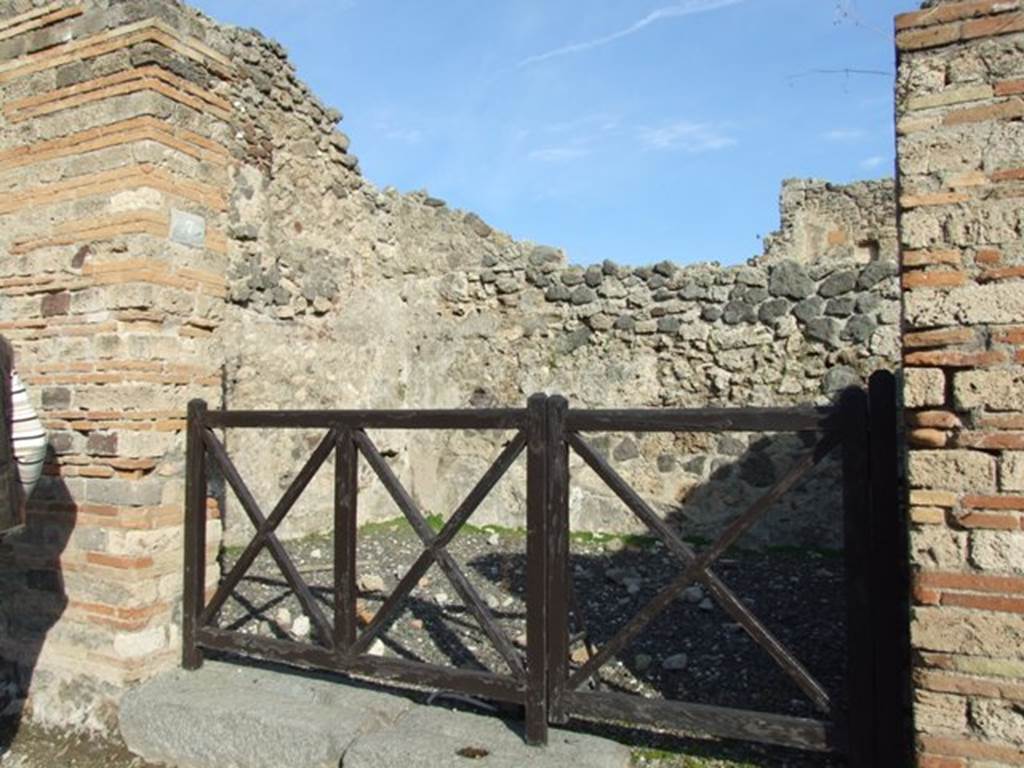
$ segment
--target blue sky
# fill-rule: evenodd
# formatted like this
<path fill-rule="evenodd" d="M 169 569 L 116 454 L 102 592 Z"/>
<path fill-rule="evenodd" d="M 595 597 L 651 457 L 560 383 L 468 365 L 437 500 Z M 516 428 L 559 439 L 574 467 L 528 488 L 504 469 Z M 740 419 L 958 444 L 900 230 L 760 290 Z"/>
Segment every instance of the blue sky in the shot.
<path fill-rule="evenodd" d="M 425 188 L 454 207 L 477 211 L 490 224 L 521 238 L 564 248 L 573 262 L 653 263 L 659 260 L 741 262 L 762 250 L 758 237 L 778 228 L 778 186 L 786 177 L 817 177 L 839 182 L 893 175 L 892 16 L 917 6 L 906 0 L 311 0 L 191 0 L 214 19 L 257 28 L 285 45 L 301 76 L 325 102 L 346 114 L 342 126 L 368 180 L 407 191 Z M 846 73 L 862 69 L 885 74 Z"/>

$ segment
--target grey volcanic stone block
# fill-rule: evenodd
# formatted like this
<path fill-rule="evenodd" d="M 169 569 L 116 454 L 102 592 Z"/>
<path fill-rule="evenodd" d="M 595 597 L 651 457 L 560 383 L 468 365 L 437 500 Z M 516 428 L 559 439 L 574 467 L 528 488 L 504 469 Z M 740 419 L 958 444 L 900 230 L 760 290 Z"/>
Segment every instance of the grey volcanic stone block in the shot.
<path fill-rule="evenodd" d="M 824 306 L 824 302 L 820 297 L 814 296 L 797 303 L 793 309 L 793 313 L 797 318 L 805 323 L 809 323 L 813 319 L 821 315 Z"/>
<path fill-rule="evenodd" d="M 756 320 L 756 311 L 754 307 L 741 301 L 730 301 L 725 306 L 722 314 L 722 318 L 726 324 L 734 325 L 744 321 L 749 322 Z"/>
<path fill-rule="evenodd" d="M 796 299 L 805 299 L 814 292 L 814 284 L 807 275 L 803 266 L 793 261 L 786 260 L 780 262 L 771 269 L 769 280 L 769 291 L 774 296 Z"/>
<path fill-rule="evenodd" d="M 275 671 L 208 662 L 200 670 L 189 672 L 178 670 L 153 679 L 127 693 L 120 708 L 120 731 L 129 749 L 145 759 L 183 768 L 278 768 L 289 765 L 298 768 L 337 768 L 345 750 L 360 735 L 390 725 L 413 705 L 406 698 Z"/>
<path fill-rule="evenodd" d="M 629 749 L 615 742 L 589 735 L 553 730 L 549 731 L 549 744 L 545 747 L 529 747 L 523 740 L 520 724 L 506 722 L 497 718 L 430 707 L 417 707 L 394 726 L 358 739 L 345 755 L 341 768 L 466 768 L 471 765 L 485 768 L 628 768 L 630 761 Z"/>
<path fill-rule="evenodd" d="M 888 261 L 876 261 L 868 264 L 861 272 L 858 278 L 857 285 L 860 289 L 868 289 L 874 286 L 882 280 L 886 278 L 894 275 L 899 271 L 896 263 Z"/>
<path fill-rule="evenodd" d="M 818 291 L 821 296 L 827 298 L 831 298 L 846 293 L 853 290 L 857 284 L 858 274 L 853 270 L 842 270 L 832 274 L 823 281 L 819 287 Z"/>
<path fill-rule="evenodd" d="M 588 304 L 598 299 L 597 295 L 594 290 L 584 285 L 578 285 L 572 292 L 570 297 L 572 304 L 579 305 Z"/>

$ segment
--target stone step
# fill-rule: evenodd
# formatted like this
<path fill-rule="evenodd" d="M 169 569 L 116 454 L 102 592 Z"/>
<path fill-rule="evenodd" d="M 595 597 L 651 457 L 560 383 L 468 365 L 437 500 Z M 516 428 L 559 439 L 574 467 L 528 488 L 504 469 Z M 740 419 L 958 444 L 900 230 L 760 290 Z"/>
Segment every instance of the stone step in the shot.
<path fill-rule="evenodd" d="M 449 766 L 508 768 L 523 766 L 590 768 L 628 768 L 630 757 L 628 747 L 595 736 L 552 730 L 547 748 L 530 747 L 524 743 L 521 723 L 415 703 L 398 695 L 295 673 L 209 661 L 198 671 L 172 670 L 126 693 L 120 708 L 120 732 L 129 749 L 144 759 L 182 768 L 279 768 L 284 765 L 300 768 L 445 768 Z"/>

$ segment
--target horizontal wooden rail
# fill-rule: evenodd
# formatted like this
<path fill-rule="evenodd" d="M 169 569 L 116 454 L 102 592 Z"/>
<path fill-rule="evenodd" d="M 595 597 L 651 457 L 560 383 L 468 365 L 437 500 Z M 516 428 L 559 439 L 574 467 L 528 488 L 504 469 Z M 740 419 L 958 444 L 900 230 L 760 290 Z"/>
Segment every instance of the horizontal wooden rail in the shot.
<path fill-rule="evenodd" d="M 568 409 L 565 428 L 571 431 L 669 432 L 674 431 L 709 432 L 739 431 L 760 432 L 803 432 L 830 431 L 840 427 L 836 409 L 824 407 L 794 407 L 788 408 L 634 409 Z M 256 410 L 208 411 L 204 417 L 204 425 L 213 428 L 309 428 L 447 430 L 470 429 L 520 429 L 526 426 L 526 409 L 439 409 L 435 410 Z"/>
<path fill-rule="evenodd" d="M 833 726 L 829 722 L 799 717 L 661 699 L 647 699 L 635 695 L 609 692 L 593 693 L 572 691 L 564 693 L 566 706 L 574 715 L 584 719 L 644 726 L 676 732 L 683 731 L 740 740 L 749 740 L 808 750 L 828 752 L 836 748 Z"/>
<path fill-rule="evenodd" d="M 466 429 L 503 430 L 520 429 L 526 426 L 526 409 L 440 409 L 440 410 L 288 410 L 273 411 L 261 410 L 209 411 L 204 416 L 204 425 L 213 428 L 332 428 L 353 430 L 366 429 L 453 430 Z"/>
<path fill-rule="evenodd" d="M 211 627 L 197 629 L 196 640 L 198 646 L 211 650 L 237 653 L 300 668 L 327 670 L 357 676 L 363 676 L 400 685 L 407 685 L 459 691 L 466 694 L 508 703 L 523 704 L 525 700 L 525 685 L 509 677 L 485 671 L 461 669 L 401 659 L 391 659 L 374 656 L 341 657 L 329 649 L 291 641 L 260 637 Z"/>
<path fill-rule="evenodd" d="M 792 407 L 788 408 L 712 408 L 690 409 L 569 409 L 566 416 L 566 430 L 573 431 L 672 432 L 678 431 L 701 432 L 746 431 L 751 432 L 801 432 L 830 431 L 841 426 L 835 408 Z"/>

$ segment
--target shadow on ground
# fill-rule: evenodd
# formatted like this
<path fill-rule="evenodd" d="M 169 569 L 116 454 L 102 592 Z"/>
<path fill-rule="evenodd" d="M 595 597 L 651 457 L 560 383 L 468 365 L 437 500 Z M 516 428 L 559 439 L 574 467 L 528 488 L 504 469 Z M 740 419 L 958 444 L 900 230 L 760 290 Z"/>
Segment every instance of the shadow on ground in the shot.
<path fill-rule="evenodd" d="M 747 633 L 704 592 L 692 589 L 682 592 L 598 677 L 601 690 L 806 717 L 820 717 L 814 706 Z M 807 548 L 751 548 L 743 538 L 711 566 L 742 603 L 809 669 L 835 701 L 842 701 L 845 633 L 844 579 L 841 554 Z M 598 649 L 683 567 L 654 537 L 613 539 L 584 535 L 572 540 L 570 571 L 585 638 L 574 643 L 574 669 L 587 659 L 586 644 Z M 454 591 L 434 565 L 432 589 L 413 593 L 382 636 L 378 654 L 470 669 L 502 671 L 471 613 L 456 599 L 437 600 L 436 590 Z M 687 532 L 705 504 L 721 514 L 718 529 L 702 540 L 687 540 L 698 554 L 754 499 L 739 499 L 732 488 L 738 475 L 757 493 L 768 491 L 791 464 L 810 451 L 812 441 L 791 435 L 760 437 L 730 463 L 720 465 L 664 518 L 671 528 Z M 521 540 L 513 547 L 488 545 L 488 532 L 467 527 L 448 547 L 481 594 L 489 596 L 491 611 L 509 638 L 525 640 L 525 556 Z M 722 764 L 816 766 L 834 764 L 823 756 L 752 744 L 655 734 L 607 724 L 575 723 L 573 727 L 608 735 L 637 747 L 640 755 L 679 751 Z M 273 562 L 257 563 L 233 595 L 232 609 L 221 612 L 220 626 L 281 639 L 315 640 L 315 635 L 296 638 L 293 627 L 279 619 L 283 609 L 292 618 L 301 612 Z M 808 504 L 829 500 L 825 514 L 835 525 L 831 540 L 841 539 L 842 498 L 837 461 L 829 459 L 802 481 L 815 485 L 811 492 L 799 483 L 764 513 L 799 521 Z M 328 617 L 333 601 L 328 543 L 289 542 L 288 546 Z M 400 576 L 421 545 L 407 526 L 381 535 L 386 539 L 360 567 Z M 360 597 L 371 615 L 381 605 L 388 589 L 364 589 Z M 445 704 L 460 699 L 446 695 Z"/>
<path fill-rule="evenodd" d="M 28 504 L 26 524 L 0 538 L 0 670 L 0 755 L 17 739 L 25 712 L 25 699 L 31 689 L 38 659 L 50 631 L 63 614 L 68 604 L 60 558 L 76 525 L 76 507 L 65 484 L 58 476 L 44 474 Z M 53 465 L 52 451 L 46 465 Z"/>

